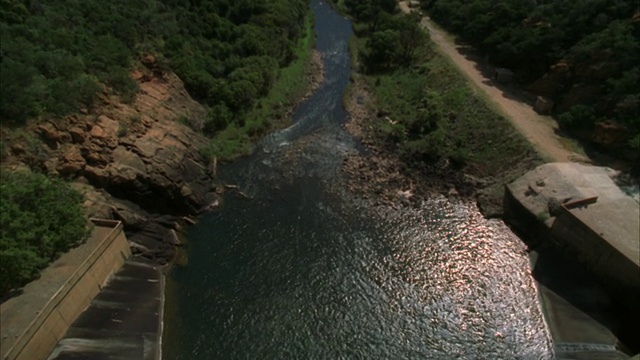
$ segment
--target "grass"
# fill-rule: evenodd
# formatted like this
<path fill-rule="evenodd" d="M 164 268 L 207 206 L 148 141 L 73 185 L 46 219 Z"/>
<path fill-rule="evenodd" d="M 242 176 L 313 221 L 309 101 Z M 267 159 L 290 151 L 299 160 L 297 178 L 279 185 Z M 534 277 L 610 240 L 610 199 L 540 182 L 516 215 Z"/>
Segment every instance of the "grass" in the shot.
<path fill-rule="evenodd" d="M 550 215 L 549 213 L 545 211 L 540 211 L 536 216 L 536 217 L 539 221 L 544 223 L 545 222 L 549 219 L 550 219 Z"/>
<path fill-rule="evenodd" d="M 258 105 L 250 113 L 248 119 L 247 126 L 252 127 L 249 123 L 251 120 L 259 123 L 279 121 L 285 118 L 287 110 L 298 101 L 301 97 L 305 95 L 309 87 L 308 82 L 299 80 L 304 78 L 310 62 L 312 49 L 315 47 L 315 34 L 313 30 L 312 15 L 310 12 L 306 19 L 305 26 L 307 30 L 305 36 L 301 38 L 295 52 L 295 60 L 287 67 L 282 69 L 278 78 L 267 96 L 259 101 Z"/>
<path fill-rule="evenodd" d="M 586 155 L 585 149 L 584 148 L 580 143 L 578 140 L 573 139 L 562 136 L 560 136 L 558 140 L 560 143 L 564 148 L 581 155 Z"/>
<path fill-rule="evenodd" d="M 309 12 L 305 21 L 306 34 L 299 40 L 294 59 L 287 67 L 282 68 L 278 77 L 266 97 L 258 101 L 256 106 L 248 112 L 244 126 L 239 127 L 230 126 L 215 135 L 206 148 L 202 150 L 206 157 L 211 158 L 215 156 L 222 160 L 230 160 L 251 153 L 251 142 L 271 130 L 289 125 L 288 112 L 306 93 L 309 88 L 309 83 L 300 79 L 306 79 L 306 74 L 311 58 L 312 50 L 315 46 L 315 34 L 313 28 L 313 14 Z"/>
<path fill-rule="evenodd" d="M 215 157 L 222 159 L 232 159 L 242 155 L 249 154 L 251 151 L 251 142 L 245 130 L 234 125 L 230 125 L 223 131 L 217 134 L 214 138 L 209 141 L 208 145 L 200 150 L 202 155 L 209 162 Z"/>
<path fill-rule="evenodd" d="M 510 172 L 515 168 L 529 167 L 540 161 L 532 147 L 507 119 L 500 115 L 482 95 L 477 93 L 453 64 L 441 54 L 431 50 L 433 46 L 429 45 L 425 53 L 418 57 L 421 61 L 410 67 L 400 68 L 388 73 L 362 76 L 376 101 L 376 108 L 387 112 L 392 121 L 408 125 L 415 121 L 421 111 L 426 111 L 440 114 L 436 131 L 423 135 L 421 139 L 401 140 L 397 147 L 400 151 L 404 148 L 411 150 L 416 148 L 426 152 L 435 152 L 437 156 L 448 158 L 454 162 L 463 165 L 463 171 L 478 177 L 490 178 Z M 380 134 L 387 134 L 391 131 L 388 119 L 380 118 L 376 123 Z M 359 39 L 358 44 L 352 47 L 352 51 L 362 50 L 364 41 Z"/>

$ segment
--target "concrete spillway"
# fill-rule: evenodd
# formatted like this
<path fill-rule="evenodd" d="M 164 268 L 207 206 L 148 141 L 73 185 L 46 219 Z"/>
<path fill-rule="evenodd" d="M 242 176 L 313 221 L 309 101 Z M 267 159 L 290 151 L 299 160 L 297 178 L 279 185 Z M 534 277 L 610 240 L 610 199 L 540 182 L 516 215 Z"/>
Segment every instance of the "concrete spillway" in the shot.
<path fill-rule="evenodd" d="M 60 360 L 71 359 L 78 360 L 109 359 L 154 360 L 159 358 L 159 341 L 161 333 L 162 306 L 162 276 L 156 267 L 137 258 L 129 259 L 94 299 L 89 306 L 70 327 L 49 357 L 50 360 Z"/>

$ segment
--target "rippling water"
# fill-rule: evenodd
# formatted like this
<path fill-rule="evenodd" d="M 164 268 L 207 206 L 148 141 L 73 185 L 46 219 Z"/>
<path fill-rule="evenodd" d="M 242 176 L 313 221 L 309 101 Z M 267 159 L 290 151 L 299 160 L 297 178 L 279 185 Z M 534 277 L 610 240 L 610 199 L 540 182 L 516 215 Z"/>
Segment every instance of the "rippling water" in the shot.
<path fill-rule="evenodd" d="M 165 322 L 164 359 L 534 359 L 551 357 L 551 349 L 537 302 L 524 245 L 502 222 L 484 219 L 473 204 L 436 198 L 426 201 L 420 209 L 396 209 L 375 207 L 342 191 L 339 167 L 345 154 L 358 151 L 357 142 L 339 128 L 346 116 L 340 101 L 348 80 L 349 62 L 347 45 L 351 24 L 319 1 L 313 1 L 319 50 L 325 55 L 326 84 L 294 113 L 295 125 L 268 137 L 258 145 L 255 155 L 221 168 L 221 179 L 238 184 L 252 199 L 237 198 L 228 193 L 222 210 L 204 217 L 189 233 L 189 265 L 174 269 L 168 283 Z"/>

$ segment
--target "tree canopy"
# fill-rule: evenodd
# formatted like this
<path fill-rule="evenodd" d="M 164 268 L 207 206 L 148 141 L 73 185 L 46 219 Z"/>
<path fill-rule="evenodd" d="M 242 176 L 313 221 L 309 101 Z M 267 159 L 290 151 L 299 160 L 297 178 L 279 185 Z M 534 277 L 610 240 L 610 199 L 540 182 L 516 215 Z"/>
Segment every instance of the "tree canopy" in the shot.
<path fill-rule="evenodd" d="M 88 233 L 87 221 L 83 213 L 82 204 L 83 196 L 58 179 L 52 179 L 40 174 L 3 171 L 0 174 L 0 248 L 0 295 L 14 288 L 22 286 L 36 277 L 40 270 L 61 253 L 84 240 Z"/>
<path fill-rule="evenodd" d="M 254 105 L 258 97 L 266 95 L 277 76 L 279 68 L 286 65 L 293 59 L 296 42 L 303 34 L 308 0 L 209 0 L 127 1 L 1 0 L 0 25 L 0 39 L 2 46 L 0 53 L 0 118 L 3 122 L 20 123 L 40 115 L 63 115 L 91 105 L 99 92 L 104 90 L 121 95 L 124 100 L 132 100 L 137 84 L 128 76 L 136 59 L 147 53 L 153 53 L 163 65 L 176 72 L 192 96 L 222 113 L 231 112 L 239 122 L 246 111 Z M 219 125 L 205 127 L 210 130 L 219 130 Z M 216 121 L 218 114 L 212 113 L 210 122 Z"/>
<path fill-rule="evenodd" d="M 637 77 L 640 61 L 640 7 L 637 1 L 628 0 L 536 1 L 498 0 L 483 0 L 464 1 L 456 0 L 428 0 L 421 4 L 433 19 L 487 54 L 494 65 L 510 68 L 516 72 L 518 80 L 536 93 L 554 100 L 561 125 L 589 131 L 597 122 L 610 121 L 625 125 L 629 131 L 628 145 L 640 150 L 640 87 Z"/>

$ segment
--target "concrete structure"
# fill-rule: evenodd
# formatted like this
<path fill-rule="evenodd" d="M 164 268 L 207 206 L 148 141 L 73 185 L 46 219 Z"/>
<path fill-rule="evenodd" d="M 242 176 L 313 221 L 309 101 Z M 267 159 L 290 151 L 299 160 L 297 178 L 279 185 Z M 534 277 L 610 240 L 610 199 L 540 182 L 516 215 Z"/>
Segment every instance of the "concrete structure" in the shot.
<path fill-rule="evenodd" d="M 0 305 L 1 360 L 32 360 L 45 359 L 70 326 L 87 307 L 113 273 L 120 268 L 131 254 L 128 243 L 124 234 L 122 225 L 119 221 L 99 220 L 94 220 L 95 228 L 86 243 L 64 254 L 41 273 L 41 277 L 25 286 L 22 294 L 7 301 Z"/>
<path fill-rule="evenodd" d="M 541 294 L 544 312 L 559 353 L 575 355 L 579 352 L 585 353 L 613 354 L 617 345 L 613 331 L 626 338 L 636 338 L 638 331 L 637 324 L 640 319 L 640 272 L 640 206 L 638 202 L 623 192 L 615 183 L 616 172 L 608 168 L 589 166 L 572 163 L 553 163 L 540 166 L 505 187 L 505 216 L 507 221 L 527 233 L 527 238 L 534 240 L 529 245 L 546 253 L 545 257 L 557 257 L 556 265 L 537 276 L 538 266 L 533 269 Z M 566 277 L 561 269 L 564 263 L 577 262 L 575 274 L 558 283 L 557 278 Z M 604 312 L 615 311 L 618 318 L 604 326 Z M 597 281 L 584 280 L 582 286 L 575 281 L 580 275 Z"/>
<path fill-rule="evenodd" d="M 507 186 L 508 200 L 515 203 L 544 223 L 556 245 L 568 256 L 574 257 L 594 273 L 616 297 L 632 309 L 640 302 L 640 205 L 620 189 L 613 180 L 616 174 L 612 169 L 569 163 L 552 163 L 543 165 L 528 173 Z"/>
<path fill-rule="evenodd" d="M 568 253 L 573 253 L 578 261 L 588 266 L 603 282 L 607 282 L 617 298 L 624 299 L 630 307 L 640 303 L 640 268 L 638 250 L 638 205 L 631 198 L 607 202 L 603 201 L 595 203 L 587 207 L 569 208 L 562 206 L 551 229 L 552 234 L 566 249 Z"/>
<path fill-rule="evenodd" d="M 160 351 L 162 330 L 164 278 L 156 265 L 145 259 L 134 257 L 128 260 L 94 299 L 88 309 L 82 313 L 70 327 L 49 356 L 47 360 L 92 360 L 96 359 L 139 360 L 160 360 Z"/>
<path fill-rule="evenodd" d="M 532 273 L 535 280 L 541 306 L 550 335 L 553 341 L 554 358 L 560 360 L 592 359 L 625 360 L 632 351 L 619 344 L 624 343 L 634 344 L 637 340 L 634 331 L 635 323 L 620 319 L 620 312 L 602 286 L 578 263 L 551 248 L 543 249 L 539 252 L 535 251 L 531 253 Z"/>

